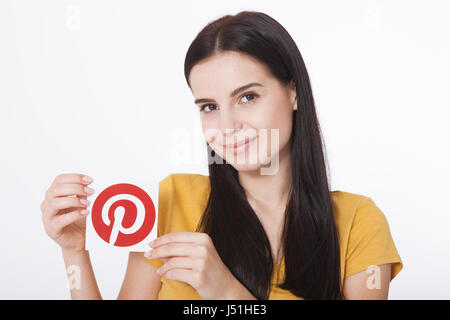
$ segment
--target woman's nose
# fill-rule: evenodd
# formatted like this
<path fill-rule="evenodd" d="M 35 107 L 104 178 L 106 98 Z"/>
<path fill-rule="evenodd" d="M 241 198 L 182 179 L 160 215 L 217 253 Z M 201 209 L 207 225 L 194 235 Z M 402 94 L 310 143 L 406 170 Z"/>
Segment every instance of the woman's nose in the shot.
<path fill-rule="evenodd" d="M 224 111 L 221 110 L 219 122 L 219 129 L 222 133 L 224 136 L 228 136 L 232 135 L 237 131 L 241 130 L 242 126 L 242 121 L 236 115 L 233 111 L 226 110 Z"/>

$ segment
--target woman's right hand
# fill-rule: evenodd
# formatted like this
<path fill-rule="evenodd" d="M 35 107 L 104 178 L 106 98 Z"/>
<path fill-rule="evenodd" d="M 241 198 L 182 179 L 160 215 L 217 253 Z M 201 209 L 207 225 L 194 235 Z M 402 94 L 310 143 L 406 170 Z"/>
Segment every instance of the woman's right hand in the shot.
<path fill-rule="evenodd" d="M 56 177 L 51 185 L 47 190 L 45 194 L 45 198 L 41 204 L 42 219 L 45 231 L 49 237 L 55 241 L 65 251 L 71 251 L 75 252 L 85 250 L 85 239 L 87 208 L 89 204 L 86 198 L 94 193 L 92 189 L 86 186 L 92 182 L 92 178 L 86 181 L 82 177 L 89 177 L 82 174 L 61 174 Z"/>

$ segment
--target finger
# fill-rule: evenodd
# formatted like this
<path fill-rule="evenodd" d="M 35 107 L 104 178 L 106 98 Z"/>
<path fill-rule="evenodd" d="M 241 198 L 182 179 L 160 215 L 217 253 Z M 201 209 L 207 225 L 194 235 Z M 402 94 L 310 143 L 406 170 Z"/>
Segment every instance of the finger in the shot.
<path fill-rule="evenodd" d="M 71 183 L 69 184 L 57 184 L 50 188 L 48 191 L 47 195 L 48 199 L 56 198 L 56 197 L 79 196 L 89 196 L 93 194 L 94 190 L 93 189 L 83 185 L 76 183 Z"/>
<path fill-rule="evenodd" d="M 145 253 L 145 256 L 150 259 L 156 259 L 167 258 L 171 256 L 186 256 L 195 255 L 196 248 L 192 244 L 180 243 L 168 243 L 170 244 L 163 245 L 157 248 L 153 248 Z"/>
<path fill-rule="evenodd" d="M 50 199 L 43 199 L 45 200 L 41 202 L 41 208 L 42 216 L 44 217 L 51 216 L 52 213 L 48 212 L 49 203 L 55 199 L 56 198 L 52 198 Z M 72 196 L 67 196 L 67 198 L 69 198 L 82 199 L 87 200 L 87 196 L 70 195 Z M 61 211 L 55 213 L 65 213 L 69 212 L 73 210 L 73 208 L 68 208 L 64 209 L 61 209 Z M 81 200 L 80 203 L 82 203 Z M 90 204 L 86 205 L 89 206 L 89 205 Z M 55 214 L 54 212 L 53 215 Z"/>
<path fill-rule="evenodd" d="M 87 208 L 89 205 L 89 201 L 86 199 L 79 198 L 75 197 L 60 197 L 49 200 L 48 202 L 47 211 L 46 209 L 45 213 L 47 217 L 51 217 L 55 215 L 61 210 L 71 208 Z M 82 202 L 84 201 L 88 202 L 86 203 Z"/>
<path fill-rule="evenodd" d="M 163 261 L 164 263 L 168 261 L 172 258 L 174 257 L 167 257 L 165 258 L 160 258 L 159 260 Z M 147 257 L 146 254 L 147 253 L 144 253 L 144 257 L 150 260 L 152 260 L 152 259 Z"/>
<path fill-rule="evenodd" d="M 192 274 L 193 271 L 190 269 L 175 268 L 177 269 L 168 270 L 170 271 L 166 272 L 165 277 L 170 280 L 176 280 L 184 282 L 191 285 L 191 286 L 195 288 L 194 280 Z"/>
<path fill-rule="evenodd" d="M 151 247 L 144 253 L 144 256 L 150 259 L 150 258 L 151 253 L 154 249 L 155 248 Z M 166 257 L 158 258 L 163 261 L 167 261 L 172 258 L 176 256 L 164 256 Z M 173 242 L 170 244 L 177 244 L 177 243 Z M 186 244 L 187 243 L 180 243 L 182 244 Z M 151 259 L 155 259 L 153 258 L 151 258 Z M 178 245 L 179 244 L 180 244 L 179 242 Z"/>
<path fill-rule="evenodd" d="M 55 178 L 50 187 L 46 192 L 45 194 L 45 198 L 49 198 L 49 195 L 54 187 L 59 184 L 67 184 L 65 183 L 80 184 L 87 185 L 93 182 L 93 178 L 89 176 L 82 174 L 74 173 L 70 173 L 68 174 L 61 174 L 55 177 Z"/>
<path fill-rule="evenodd" d="M 54 184 L 76 183 L 83 184 L 89 184 L 93 182 L 93 178 L 89 176 L 83 174 L 73 173 L 67 173 L 65 174 L 61 174 L 57 176 L 54 180 Z"/>
<path fill-rule="evenodd" d="M 161 236 L 150 242 L 150 247 L 154 248 L 173 242 L 182 242 L 202 244 L 206 244 L 210 240 L 209 236 L 205 233 L 193 232 L 173 232 Z"/>
<path fill-rule="evenodd" d="M 82 209 L 78 209 L 55 217 L 54 225 L 55 224 L 58 230 L 58 231 L 71 224 L 81 219 L 86 217 L 87 213 L 85 214 L 82 213 Z"/>
<path fill-rule="evenodd" d="M 161 276 L 165 274 L 168 271 L 172 269 L 179 268 L 190 269 L 194 269 L 195 265 L 195 260 L 190 258 L 182 257 L 173 257 L 175 258 L 167 259 L 169 260 L 165 263 L 158 270 L 157 268 L 157 273 Z"/>

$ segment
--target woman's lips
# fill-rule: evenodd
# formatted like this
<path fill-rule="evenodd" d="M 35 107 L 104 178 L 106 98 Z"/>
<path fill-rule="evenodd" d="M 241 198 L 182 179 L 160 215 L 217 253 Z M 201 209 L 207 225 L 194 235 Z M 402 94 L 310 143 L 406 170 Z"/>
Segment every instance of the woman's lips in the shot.
<path fill-rule="evenodd" d="M 245 140 L 231 144 L 227 145 L 223 145 L 225 148 L 231 151 L 235 154 L 239 153 L 247 148 L 251 141 L 255 140 L 258 137 L 248 138 L 248 136 Z"/>
<path fill-rule="evenodd" d="M 238 142 L 237 142 L 233 144 L 223 145 L 224 147 L 229 148 L 236 148 L 241 146 L 244 145 L 244 144 L 254 140 L 255 139 L 257 138 L 255 137 L 251 138 L 251 139 L 247 137 L 246 139 L 245 137 L 245 140 Z"/>

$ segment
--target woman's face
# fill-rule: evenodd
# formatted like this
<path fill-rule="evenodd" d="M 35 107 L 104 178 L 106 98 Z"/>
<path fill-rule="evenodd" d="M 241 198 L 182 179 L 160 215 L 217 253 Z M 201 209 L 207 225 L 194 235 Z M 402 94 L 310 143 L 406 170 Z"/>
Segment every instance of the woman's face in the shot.
<path fill-rule="evenodd" d="M 293 111 L 297 109 L 295 86 L 292 81 L 289 88 L 282 85 L 277 79 L 273 77 L 268 67 L 249 55 L 233 51 L 224 51 L 200 62 L 193 67 L 189 76 L 190 86 L 195 99 L 195 103 L 199 107 L 203 133 L 211 148 L 238 171 L 251 171 L 256 170 L 267 164 L 285 148 L 289 147 L 288 143 L 291 135 Z M 232 145 L 247 142 L 243 147 L 236 148 Z M 244 90 L 234 91 L 246 85 Z M 253 83 L 257 84 L 250 86 L 246 86 Z"/>

